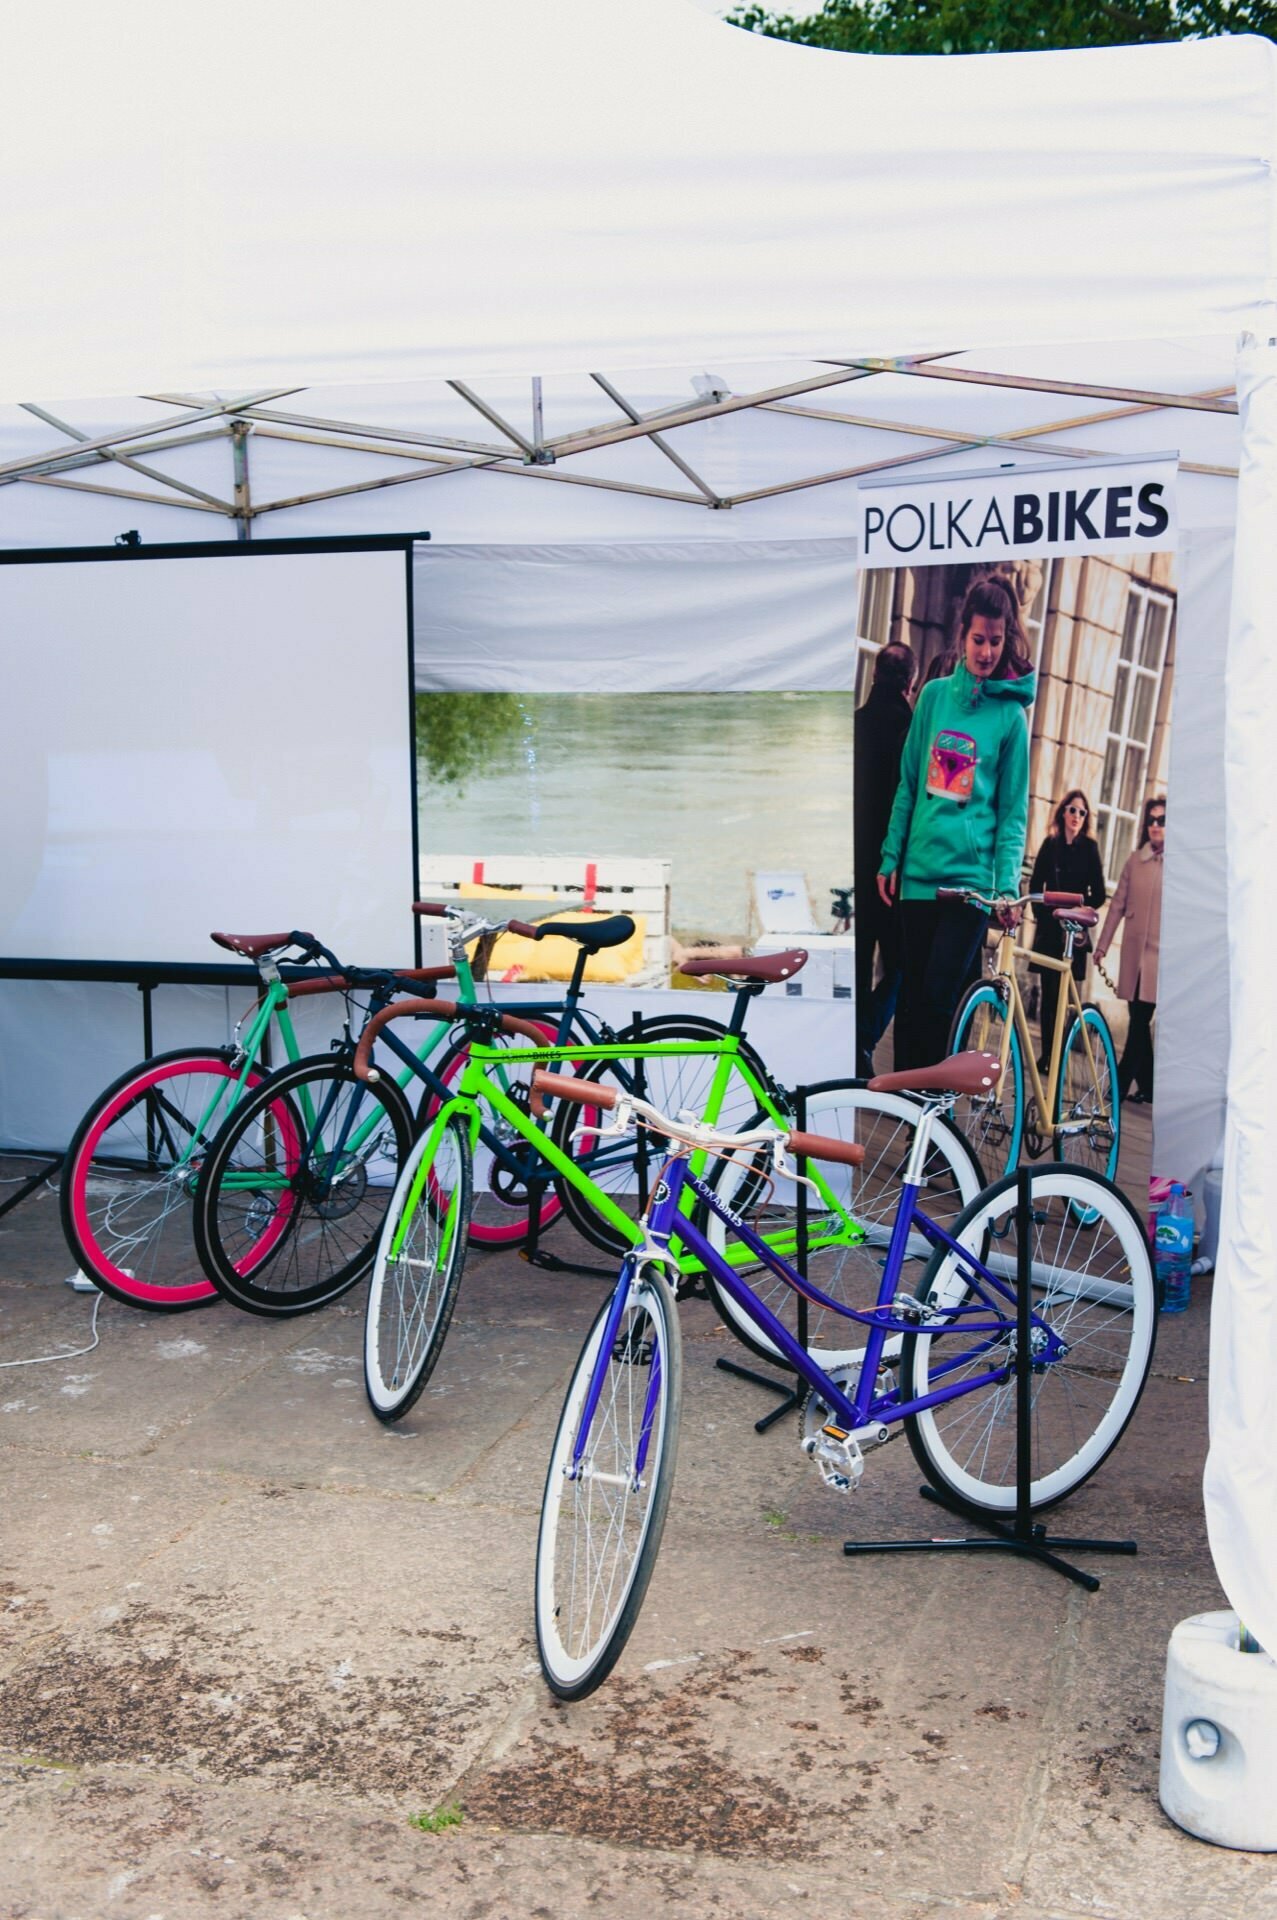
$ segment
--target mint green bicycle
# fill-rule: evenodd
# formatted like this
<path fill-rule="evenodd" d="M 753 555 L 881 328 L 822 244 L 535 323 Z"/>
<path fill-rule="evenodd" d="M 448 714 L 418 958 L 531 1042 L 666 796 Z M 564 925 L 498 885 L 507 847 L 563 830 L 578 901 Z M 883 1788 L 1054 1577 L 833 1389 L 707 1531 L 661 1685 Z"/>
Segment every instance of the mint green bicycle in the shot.
<path fill-rule="evenodd" d="M 214 1140 L 228 1117 L 268 1076 L 271 1045 L 278 1042 L 291 1064 L 302 1058 L 289 1003 L 310 995 L 351 994 L 364 985 L 371 1004 L 384 1005 L 391 991 L 406 991 L 453 976 L 452 965 L 410 970 L 398 975 L 344 969 L 313 935 L 295 932 L 263 936 L 211 935 L 217 946 L 256 965 L 262 989 L 228 1045 L 176 1049 L 147 1059 L 120 1076 L 94 1101 L 78 1125 L 66 1155 L 59 1191 L 62 1227 L 77 1266 L 105 1292 L 124 1303 L 158 1311 L 177 1311 L 209 1303 L 217 1292 L 196 1259 L 190 1224 L 192 1196 Z M 301 969 L 322 958 L 335 970 L 283 979 L 281 964 Z"/>
<path fill-rule="evenodd" d="M 89 1107 L 72 1138 L 59 1188 L 64 1235 L 79 1268 L 104 1291 L 129 1305 L 160 1311 L 177 1311 L 210 1303 L 219 1292 L 198 1259 L 192 1235 L 193 1194 L 222 1129 L 271 1073 L 271 1054 L 282 1051 L 285 1070 L 302 1071 L 303 1122 L 310 1126 L 317 1083 L 304 1079 L 306 1061 L 290 1010 L 292 1003 L 309 995 L 345 995 L 343 1030 L 348 1037 L 394 993 L 454 978 L 463 1003 L 475 1004 L 488 950 L 501 926 L 468 913 L 419 903 L 415 911 L 448 919 L 449 964 L 397 972 L 346 968 L 312 935 L 299 932 L 259 936 L 214 933 L 214 944 L 255 964 L 261 985 L 257 998 L 237 1026 L 230 1045 L 176 1049 L 144 1060 L 116 1079 Z M 529 1228 L 509 1192 L 482 1202 L 472 1213 L 471 1232 L 476 1243 L 497 1246 L 517 1243 Z M 451 1022 L 438 1022 L 419 1042 L 420 1055 L 438 1062 L 440 1081 L 409 1125 L 411 1133 L 461 1072 Z M 554 1039 L 563 1003 L 547 1004 L 542 1038 Z M 547 1226 L 560 1209 L 553 1193 L 544 1199 L 540 1226 Z M 325 961 L 332 971 L 294 976 L 317 961 Z M 353 1151 L 366 1150 L 371 1128 L 356 1138 Z M 406 1069 L 398 1078 L 401 1091 L 412 1078 Z"/>

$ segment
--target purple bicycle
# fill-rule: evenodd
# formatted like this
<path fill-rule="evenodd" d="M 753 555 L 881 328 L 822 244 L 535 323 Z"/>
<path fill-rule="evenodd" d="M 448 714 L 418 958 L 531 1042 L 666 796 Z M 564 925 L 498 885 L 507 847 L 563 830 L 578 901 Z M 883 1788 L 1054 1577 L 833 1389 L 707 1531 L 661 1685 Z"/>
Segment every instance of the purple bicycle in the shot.
<path fill-rule="evenodd" d="M 960 1097 L 976 1095 L 999 1069 L 996 1055 L 967 1051 L 926 1070 L 879 1076 L 872 1089 L 914 1094 L 918 1116 L 877 1296 L 858 1307 L 829 1297 L 773 1250 L 740 1212 L 689 1166 L 689 1155 L 706 1148 L 730 1167 L 736 1155 L 769 1162 L 760 1203 L 772 1182 L 803 1180 L 788 1155 L 856 1165 L 864 1149 L 854 1143 L 763 1127 L 734 1136 L 683 1116 L 673 1120 L 638 1098 L 537 1070 L 533 1085 L 543 1096 L 608 1108 L 618 1134 L 636 1122 L 667 1139 L 669 1153 L 651 1196 L 643 1244 L 626 1254 L 615 1289 L 594 1322 L 571 1379 L 548 1467 L 538 1539 L 535 1604 L 539 1654 L 549 1687 L 566 1700 L 586 1696 L 611 1672 L 635 1624 L 654 1567 L 670 1497 L 677 1448 L 682 1368 L 671 1235 L 706 1265 L 719 1287 L 808 1384 L 799 1416 L 801 1447 L 833 1490 L 850 1493 L 860 1481 L 866 1454 L 904 1431 L 923 1473 L 941 1493 L 975 1511 L 1009 1517 L 1016 1505 L 1016 1283 L 1021 1264 L 1018 1218 L 1029 1218 L 1032 1465 L 1030 1500 L 1035 1512 L 1056 1505 L 1094 1473 L 1118 1441 L 1138 1403 L 1151 1362 L 1156 1326 L 1156 1288 L 1145 1228 L 1129 1201 L 1106 1177 L 1066 1164 L 1032 1167 L 1028 1216 L 1017 1214 L 1017 1174 L 980 1192 L 947 1232 L 918 1207 L 932 1126 Z M 714 1219 L 743 1244 L 754 1263 L 821 1308 L 861 1324 L 866 1344 L 827 1373 L 709 1238 Z M 920 1235 L 931 1251 L 912 1289 L 903 1277 Z"/>

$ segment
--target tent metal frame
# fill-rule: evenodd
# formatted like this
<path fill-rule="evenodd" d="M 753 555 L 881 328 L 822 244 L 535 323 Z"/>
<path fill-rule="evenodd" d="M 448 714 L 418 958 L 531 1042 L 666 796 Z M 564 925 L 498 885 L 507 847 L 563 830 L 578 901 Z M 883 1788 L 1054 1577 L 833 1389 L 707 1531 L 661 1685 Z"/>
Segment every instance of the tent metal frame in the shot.
<path fill-rule="evenodd" d="M 966 452 L 1003 449 L 1057 457 L 1074 463 L 1107 457 L 1102 449 L 1058 442 L 1058 435 L 1169 409 L 1235 415 L 1239 409 L 1233 386 L 1186 394 L 1102 385 L 952 365 L 953 353 L 819 362 L 823 370 L 792 382 L 744 394 L 717 392 L 705 399 L 643 413 L 600 371 L 589 375 L 622 417 L 547 439 L 543 426 L 542 380 L 531 378 L 531 439 L 470 385 L 456 379 L 445 382 L 499 437 L 480 439 L 318 416 L 280 405 L 306 389 L 277 388 L 218 399 L 176 392 L 142 396 L 174 410 L 167 418 L 92 436 L 35 401 L 23 408 L 70 442 L 0 465 L 0 487 L 21 483 L 86 491 L 140 504 L 174 507 L 232 520 L 239 540 L 249 540 L 255 520 L 280 511 L 475 469 L 664 500 L 715 511 Z M 751 409 L 924 440 L 924 447 L 849 466 L 821 470 L 727 496 L 717 491 L 668 437 L 683 428 Z M 884 375 L 947 381 L 1110 404 L 990 435 L 798 403 L 807 395 Z M 286 497 L 257 499 L 251 485 L 249 448 L 252 439 L 286 441 L 395 461 L 398 471 Z M 688 487 L 664 487 L 565 467 L 596 451 L 643 438 L 678 472 Z M 222 498 L 155 465 L 151 457 L 211 440 L 226 440 L 231 456 L 230 485 Z M 110 465 L 167 490 L 158 492 L 83 477 Z M 1184 472 L 1236 479 L 1236 467 L 1182 461 Z"/>

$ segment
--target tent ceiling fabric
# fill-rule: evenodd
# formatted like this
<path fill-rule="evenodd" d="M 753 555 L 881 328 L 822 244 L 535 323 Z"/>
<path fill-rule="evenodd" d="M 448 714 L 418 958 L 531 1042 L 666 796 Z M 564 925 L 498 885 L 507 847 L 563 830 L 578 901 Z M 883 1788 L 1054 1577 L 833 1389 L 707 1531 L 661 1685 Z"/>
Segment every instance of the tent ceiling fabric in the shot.
<path fill-rule="evenodd" d="M 656 370 L 307 390 L 233 399 L 177 394 L 104 404 L 36 400 L 0 409 L 0 544 L 107 538 L 134 521 L 147 540 L 225 536 L 234 520 L 247 532 L 293 534 L 359 526 L 431 531 L 437 540 L 490 542 L 495 523 L 507 540 L 639 537 L 672 530 L 687 538 L 844 537 L 851 523 L 850 493 L 858 477 L 906 465 L 933 475 L 953 467 L 1039 464 L 1045 452 L 1069 462 L 1117 452 L 1180 451 L 1187 523 L 1227 524 L 1239 452 L 1231 343 L 1218 341 L 986 349 L 853 369 L 818 362 L 716 363 L 707 372 Z"/>
<path fill-rule="evenodd" d="M 1137 48 L 947 59 L 871 60 L 787 45 L 734 30 L 680 0 L 505 0 L 383 0 L 357 21 L 339 0 L 223 0 L 217 9 L 162 0 L 48 0 L 5 13 L 3 46 L 12 86 L 0 130 L 6 186 L 0 226 L 7 289 L 0 329 L 3 397 L 274 388 L 693 363 L 709 353 L 732 360 L 936 352 L 1003 343 L 1261 332 L 1273 291 L 1274 47 L 1246 37 Z"/>

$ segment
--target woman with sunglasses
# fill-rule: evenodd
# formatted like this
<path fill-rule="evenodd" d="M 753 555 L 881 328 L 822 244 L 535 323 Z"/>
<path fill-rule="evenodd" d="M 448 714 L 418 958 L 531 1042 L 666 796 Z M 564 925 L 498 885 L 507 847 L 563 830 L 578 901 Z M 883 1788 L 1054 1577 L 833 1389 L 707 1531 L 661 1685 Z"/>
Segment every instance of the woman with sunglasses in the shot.
<path fill-rule="evenodd" d="M 1104 958 L 1120 926 L 1122 939 L 1117 993 L 1128 1003 L 1129 1021 L 1127 1041 L 1118 1068 L 1118 1096 L 1138 1104 L 1153 1101 L 1154 1059 L 1151 1029 L 1156 1008 L 1166 811 L 1164 795 L 1145 801 L 1138 845 L 1123 867 L 1096 950 L 1097 964 Z"/>
<path fill-rule="evenodd" d="M 1088 907 L 1098 909 L 1106 901 L 1107 893 L 1099 848 L 1091 833 L 1091 811 L 1086 794 L 1076 788 L 1067 793 L 1054 812 L 1051 825 L 1035 859 L 1028 891 L 1058 890 L 1080 894 Z M 1041 1049 L 1037 1063 L 1040 1071 L 1047 1071 L 1063 975 L 1059 971 L 1031 964 L 1030 970 L 1041 977 L 1040 1027 Z M 1063 959 L 1064 934 L 1050 909 L 1036 909 L 1032 951 Z M 1075 949 L 1072 973 L 1080 985 L 1086 973 L 1086 951 Z"/>

